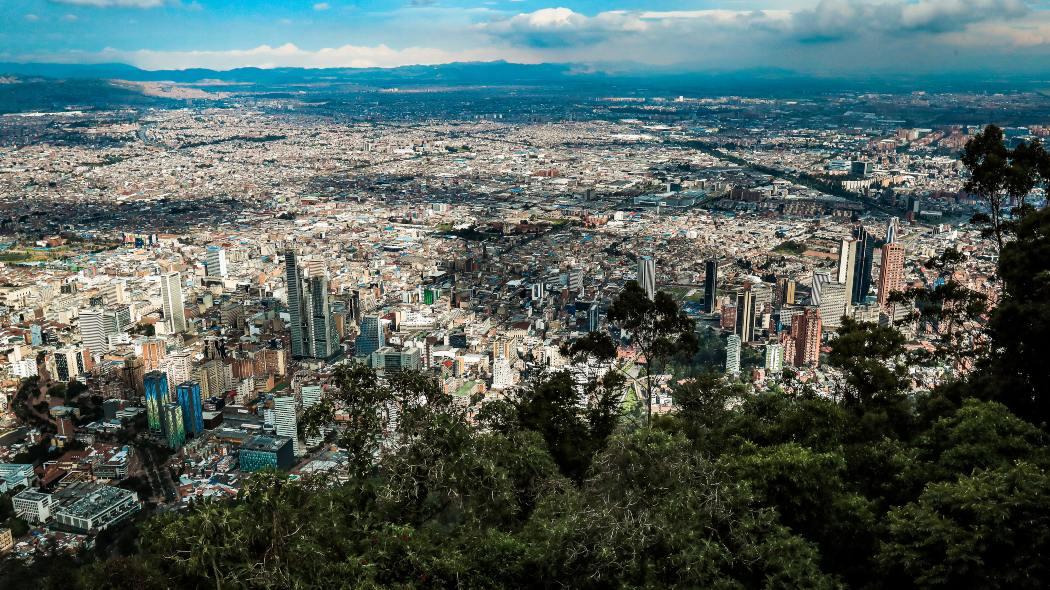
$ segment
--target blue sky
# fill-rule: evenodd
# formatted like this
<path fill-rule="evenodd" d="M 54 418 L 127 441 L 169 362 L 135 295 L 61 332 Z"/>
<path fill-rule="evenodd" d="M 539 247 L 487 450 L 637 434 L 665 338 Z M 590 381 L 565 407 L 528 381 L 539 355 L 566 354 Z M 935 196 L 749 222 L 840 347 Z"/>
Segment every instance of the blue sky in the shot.
<path fill-rule="evenodd" d="M 1050 74 L 1050 21 L 1047 0 L 648 0 L 553 0 L 386 0 L 1 0 L 0 5 L 0 61 L 122 62 L 149 69 L 204 67 L 211 68 L 297 66 L 311 67 L 388 66 L 457 61 L 571 62 L 612 69 L 623 63 L 674 67 L 702 71 L 776 67 L 817 74 L 837 74 L 861 71 L 910 74 L 941 71 L 980 70 Z"/>

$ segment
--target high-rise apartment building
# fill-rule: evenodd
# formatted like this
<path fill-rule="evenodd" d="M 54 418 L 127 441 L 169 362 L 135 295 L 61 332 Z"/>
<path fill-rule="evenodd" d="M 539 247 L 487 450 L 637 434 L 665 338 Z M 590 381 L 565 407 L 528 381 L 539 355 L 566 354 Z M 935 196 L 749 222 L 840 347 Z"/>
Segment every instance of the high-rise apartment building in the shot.
<path fill-rule="evenodd" d="M 887 305 L 890 294 L 904 289 L 904 272 L 905 250 L 902 244 L 896 243 L 888 243 L 882 247 L 882 257 L 878 287 L 878 301 L 880 305 Z"/>
<path fill-rule="evenodd" d="M 782 344 L 774 342 L 769 342 L 765 348 L 765 369 L 777 375 L 783 371 L 784 361 L 784 348 Z"/>
<path fill-rule="evenodd" d="M 161 275 L 161 288 L 162 306 L 166 324 L 170 333 L 180 333 L 186 331 L 186 325 L 184 303 L 181 281 L 181 276 L 179 272 L 172 272 Z"/>
<path fill-rule="evenodd" d="M 637 281 L 646 294 L 651 301 L 655 298 L 656 286 L 656 273 L 655 260 L 651 257 L 647 256 L 639 257 L 637 275 Z"/>
<path fill-rule="evenodd" d="M 732 375 L 739 375 L 741 368 L 741 354 L 742 344 L 740 336 L 733 334 L 728 337 L 726 351 L 726 373 Z"/>
<path fill-rule="evenodd" d="M 815 367 L 819 365 L 820 346 L 823 328 L 821 314 L 818 308 L 808 307 L 800 314 L 793 316 L 791 335 L 794 342 L 794 355 L 793 364 L 800 367 L 805 366 L 811 366 Z"/>

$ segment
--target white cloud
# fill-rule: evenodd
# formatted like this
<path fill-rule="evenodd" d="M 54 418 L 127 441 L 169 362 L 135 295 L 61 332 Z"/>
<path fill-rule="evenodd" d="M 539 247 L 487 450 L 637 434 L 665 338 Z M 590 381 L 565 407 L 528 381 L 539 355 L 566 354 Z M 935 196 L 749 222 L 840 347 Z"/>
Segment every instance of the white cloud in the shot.
<path fill-rule="evenodd" d="M 330 4 L 326 2 L 321 2 L 313 4 L 313 10 L 318 11 L 324 11 L 330 9 Z"/>
<path fill-rule="evenodd" d="M 310 51 L 303 49 L 290 42 L 279 46 L 261 45 L 253 48 L 221 51 L 162 51 L 148 50 L 126 51 L 110 48 L 97 52 L 75 52 L 22 56 L 25 61 L 44 62 L 106 63 L 113 62 L 125 63 L 148 70 L 200 68 L 223 70 L 241 67 L 257 67 L 261 68 L 290 67 L 320 68 L 339 67 L 363 68 L 368 67 L 394 67 L 408 65 L 431 65 L 462 61 L 488 61 L 500 59 L 522 62 L 530 61 L 528 55 L 516 51 L 491 52 L 486 49 L 455 51 L 423 47 L 395 49 L 385 45 L 369 46 L 347 45 Z"/>
<path fill-rule="evenodd" d="M 31 14 L 25 14 L 23 19 L 29 22 L 34 22 L 39 21 L 40 17 L 38 15 L 29 13 Z"/>

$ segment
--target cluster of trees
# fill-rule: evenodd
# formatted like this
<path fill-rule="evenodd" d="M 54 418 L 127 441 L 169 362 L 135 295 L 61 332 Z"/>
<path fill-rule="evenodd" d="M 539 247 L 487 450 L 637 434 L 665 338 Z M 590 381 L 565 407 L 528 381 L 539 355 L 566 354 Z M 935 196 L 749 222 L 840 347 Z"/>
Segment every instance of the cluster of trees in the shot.
<path fill-rule="evenodd" d="M 623 421 L 621 394 L 632 378 L 649 397 L 648 368 L 637 377 L 612 371 L 584 378 L 564 371 L 546 375 L 508 399 L 479 406 L 454 404 L 428 375 L 405 372 L 382 382 L 368 367 L 347 367 L 337 375 L 338 394 L 311 409 L 303 422 L 311 434 L 341 407 L 354 419 L 337 437 L 350 456 L 347 472 L 295 480 L 274 471 L 253 475 L 234 502 L 202 502 L 142 523 L 138 543 L 75 558 L 75 569 L 46 557 L 44 571 L 13 565 L 0 578 L 0 587 L 125 588 L 449 588 L 560 587 L 583 588 L 1043 588 L 1050 585 L 1050 453 L 1048 443 L 1050 375 L 1046 329 L 1050 320 L 1050 211 L 1025 212 L 1002 247 L 998 268 L 1004 295 L 995 310 L 962 309 L 947 294 L 911 293 L 940 324 L 988 313 L 987 343 L 971 356 L 973 370 L 967 377 L 918 394 L 911 385 L 905 340 L 895 328 L 845 321 L 832 344 L 829 360 L 844 376 L 835 400 L 811 394 L 754 393 L 717 375 L 705 374 L 674 382 L 677 413 Z M 691 324 L 668 298 L 638 299 L 638 285 L 630 285 L 609 313 L 621 339 L 629 341 L 652 363 L 697 350 Z M 592 334 L 565 347 L 564 353 L 578 359 L 609 360 L 617 351 L 609 335 Z M 930 263 L 952 265 L 956 255 L 948 254 Z"/>

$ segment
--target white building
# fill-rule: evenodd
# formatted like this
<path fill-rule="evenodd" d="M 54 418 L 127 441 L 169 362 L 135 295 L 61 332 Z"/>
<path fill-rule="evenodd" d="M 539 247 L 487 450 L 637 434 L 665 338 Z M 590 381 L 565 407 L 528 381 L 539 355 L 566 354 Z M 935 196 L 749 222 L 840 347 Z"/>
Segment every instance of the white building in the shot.
<path fill-rule="evenodd" d="M 726 373 L 733 375 L 739 375 L 741 368 L 741 340 L 740 336 L 733 334 L 728 337 L 726 352 Z"/>
<path fill-rule="evenodd" d="M 297 407 L 294 395 L 278 395 L 273 398 L 273 405 L 274 413 L 273 422 L 275 429 L 277 435 L 291 438 L 293 446 L 293 454 L 298 457 L 304 455 L 303 450 L 299 442 L 297 416 Z"/>
<path fill-rule="evenodd" d="M 169 333 L 180 333 L 186 330 L 185 312 L 180 273 L 172 272 L 161 275 L 161 293 L 163 312 Z"/>
<path fill-rule="evenodd" d="M 79 314 L 79 327 L 83 344 L 89 351 L 92 356 L 101 355 L 108 353 L 110 349 L 105 328 L 105 315 L 104 310 L 98 308 L 82 309 Z"/>
<path fill-rule="evenodd" d="M 16 514 L 21 518 L 27 521 L 35 523 L 43 523 L 50 519 L 52 509 L 55 505 L 55 501 L 51 495 L 34 490 L 27 489 L 15 495 L 12 499 L 14 509 Z"/>
<path fill-rule="evenodd" d="M 784 358 L 784 349 L 782 344 L 770 342 L 765 346 L 765 369 L 775 374 L 779 374 L 783 372 Z"/>

